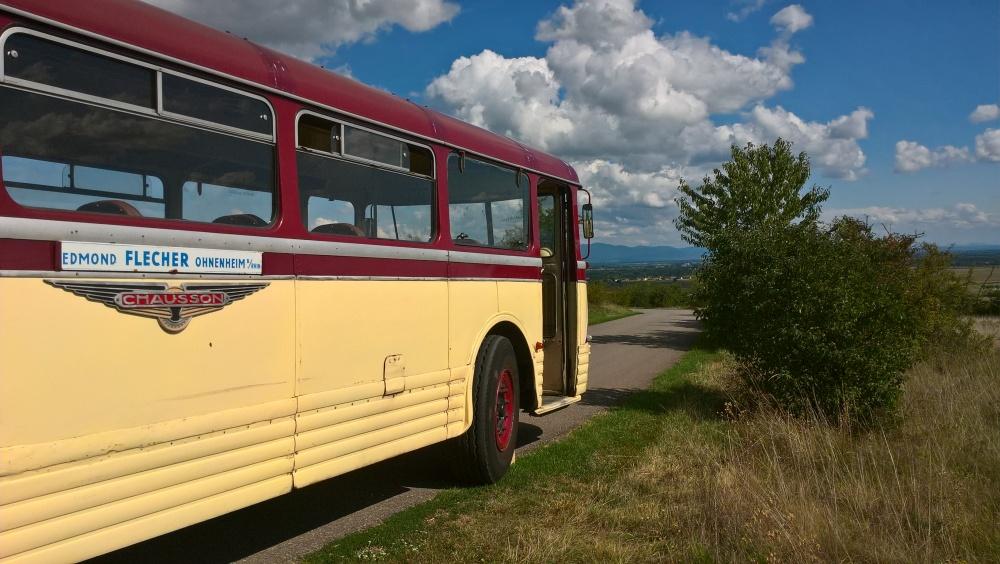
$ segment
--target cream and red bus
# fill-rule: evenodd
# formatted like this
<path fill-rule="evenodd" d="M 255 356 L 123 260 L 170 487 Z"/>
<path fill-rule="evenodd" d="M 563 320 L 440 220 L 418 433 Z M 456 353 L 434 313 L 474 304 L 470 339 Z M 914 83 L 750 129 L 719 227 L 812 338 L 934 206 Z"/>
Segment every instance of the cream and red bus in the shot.
<path fill-rule="evenodd" d="M 47 562 L 83 559 L 225 513 L 418 448 L 447 440 L 450 461 L 469 482 L 494 482 L 504 474 L 513 456 L 520 410 L 540 415 L 579 400 L 587 385 L 589 355 L 584 257 L 579 246 L 592 235 L 591 209 L 572 167 L 555 157 L 226 33 L 214 30 L 133 0 L 9 0 L 0 2 L 0 551 L 4 561 Z"/>

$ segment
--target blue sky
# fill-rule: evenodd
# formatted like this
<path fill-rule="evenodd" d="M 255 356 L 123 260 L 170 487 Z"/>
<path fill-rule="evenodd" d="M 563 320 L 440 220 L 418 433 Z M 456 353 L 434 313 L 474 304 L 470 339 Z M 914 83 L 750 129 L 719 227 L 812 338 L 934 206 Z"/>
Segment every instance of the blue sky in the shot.
<path fill-rule="evenodd" d="M 277 9 L 269 2 L 224 0 L 207 9 L 192 0 L 157 0 L 164 7 L 351 74 L 355 78 L 549 150 L 571 162 L 598 197 L 598 227 L 607 242 L 630 244 L 679 244 L 669 220 L 677 214 L 672 202 L 678 178 L 696 179 L 723 160 L 729 142 L 769 142 L 782 133 L 814 159 L 814 183 L 833 186 L 827 214 L 863 215 L 899 230 L 925 232 L 928 239 L 942 243 L 1000 243 L 1000 117 L 992 118 L 1000 101 L 1000 3 L 993 1 L 917 2 L 785 2 L 753 0 L 682 2 L 615 0 L 537 1 L 371 0 L 368 12 L 350 8 L 349 2 L 306 0 L 285 2 L 322 25 L 292 34 L 281 30 L 295 27 L 295 15 L 266 13 Z"/>

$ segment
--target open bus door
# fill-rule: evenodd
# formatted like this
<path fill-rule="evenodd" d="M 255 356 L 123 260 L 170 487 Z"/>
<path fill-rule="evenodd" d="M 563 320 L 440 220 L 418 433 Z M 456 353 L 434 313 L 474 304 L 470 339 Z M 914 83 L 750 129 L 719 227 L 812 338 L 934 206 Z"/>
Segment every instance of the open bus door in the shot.
<path fill-rule="evenodd" d="M 542 404 L 532 413 L 541 415 L 577 402 L 581 399 L 576 393 L 577 387 L 576 378 L 577 372 L 578 324 L 587 321 L 578 318 L 578 289 L 572 275 L 576 265 L 575 224 L 573 220 L 571 191 L 568 185 L 548 180 L 539 183 L 538 192 L 539 226 L 542 261 L 543 321 L 543 346 L 544 356 L 543 393 Z"/>

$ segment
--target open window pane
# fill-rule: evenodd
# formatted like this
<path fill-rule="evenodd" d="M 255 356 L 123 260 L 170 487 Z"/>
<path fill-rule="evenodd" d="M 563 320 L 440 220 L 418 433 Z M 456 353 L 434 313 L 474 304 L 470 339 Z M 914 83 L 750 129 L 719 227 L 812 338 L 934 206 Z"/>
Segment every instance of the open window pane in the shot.
<path fill-rule="evenodd" d="M 349 126 L 345 126 L 345 154 L 402 168 L 409 169 L 409 152 L 406 143 Z"/>

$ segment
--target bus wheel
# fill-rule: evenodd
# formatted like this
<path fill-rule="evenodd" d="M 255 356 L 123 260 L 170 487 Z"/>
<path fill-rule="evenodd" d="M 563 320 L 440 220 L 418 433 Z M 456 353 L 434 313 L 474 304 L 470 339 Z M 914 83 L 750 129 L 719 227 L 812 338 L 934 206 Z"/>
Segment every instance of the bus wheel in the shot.
<path fill-rule="evenodd" d="M 466 482 L 476 484 L 487 484 L 496 482 L 505 474 L 511 463 L 516 446 L 519 412 L 519 382 L 517 364 L 514 349 L 509 340 L 503 337 L 492 335 L 486 338 L 477 356 L 473 386 L 473 421 L 466 433 L 455 441 L 452 456 L 453 467 L 458 478 Z"/>

